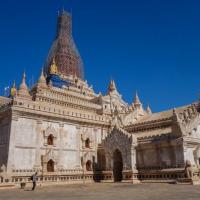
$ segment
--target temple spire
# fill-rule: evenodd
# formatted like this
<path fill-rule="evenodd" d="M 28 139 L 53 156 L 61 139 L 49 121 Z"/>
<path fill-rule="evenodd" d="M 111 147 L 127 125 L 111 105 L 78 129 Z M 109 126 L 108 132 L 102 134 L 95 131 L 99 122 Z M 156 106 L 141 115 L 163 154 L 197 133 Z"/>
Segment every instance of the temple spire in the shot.
<path fill-rule="evenodd" d="M 71 16 L 68 12 L 64 11 L 63 11 L 59 13 L 59 14 L 57 22 L 57 30 L 55 39 L 52 45 L 47 58 L 45 65 L 45 74 L 50 75 L 52 62 L 56 63 L 57 69 L 57 75 L 58 75 L 63 78 L 69 80 L 76 74 L 77 77 L 82 80 L 84 79 L 83 65 L 82 60 L 72 36 L 72 21 Z"/>
<path fill-rule="evenodd" d="M 146 109 L 147 114 L 152 114 L 152 111 L 149 105 L 149 103 Z"/>
<path fill-rule="evenodd" d="M 47 86 L 46 81 L 46 77 L 45 79 L 43 68 L 42 68 L 40 77 L 37 84 L 39 87 L 46 87 Z"/>
<path fill-rule="evenodd" d="M 115 91 L 116 90 L 116 86 L 114 80 L 111 80 L 109 85 L 108 90 L 109 93 Z"/>
<path fill-rule="evenodd" d="M 39 78 L 40 81 L 45 81 L 45 78 L 43 68 L 41 70 L 40 80 Z"/>
<path fill-rule="evenodd" d="M 136 92 L 134 100 L 134 106 L 136 107 L 141 106 L 141 104 L 137 91 Z"/>
<path fill-rule="evenodd" d="M 28 91 L 28 88 L 26 84 L 26 76 L 25 72 L 23 73 L 22 82 L 20 86 L 20 89 L 27 89 Z"/>
<path fill-rule="evenodd" d="M 30 97 L 29 91 L 26 83 L 26 75 L 24 71 L 21 84 L 19 88 L 18 95 L 18 96 L 23 97 Z"/>
<path fill-rule="evenodd" d="M 72 22 L 71 15 L 63 9 L 62 12 L 59 13 L 58 17 L 57 30 L 57 34 L 56 36 L 57 38 L 62 37 L 62 38 L 65 37 L 65 39 L 71 39 L 72 33 Z"/>

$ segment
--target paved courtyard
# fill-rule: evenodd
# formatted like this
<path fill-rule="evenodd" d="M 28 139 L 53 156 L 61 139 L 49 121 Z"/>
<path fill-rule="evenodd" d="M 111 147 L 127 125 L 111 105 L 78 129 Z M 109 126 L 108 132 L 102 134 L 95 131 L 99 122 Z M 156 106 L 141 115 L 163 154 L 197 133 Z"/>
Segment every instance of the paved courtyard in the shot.
<path fill-rule="evenodd" d="M 100 200 L 146 200 L 174 200 L 172 199 L 181 200 L 200 200 L 200 186 L 183 185 L 165 184 L 141 184 L 135 185 L 120 183 L 107 184 L 95 183 L 97 184 L 77 185 L 70 185 L 54 186 L 38 187 L 36 191 L 30 191 L 28 187 L 24 190 L 18 189 L 12 189 L 0 190 L 0 199 L 13 200 L 48 200 Z"/>

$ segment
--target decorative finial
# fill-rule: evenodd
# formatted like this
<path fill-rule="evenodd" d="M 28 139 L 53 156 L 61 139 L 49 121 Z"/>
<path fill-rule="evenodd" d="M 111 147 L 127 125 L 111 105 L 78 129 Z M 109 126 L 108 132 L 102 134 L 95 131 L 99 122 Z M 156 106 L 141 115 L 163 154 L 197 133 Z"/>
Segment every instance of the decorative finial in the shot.
<path fill-rule="evenodd" d="M 137 91 L 136 92 L 132 106 L 137 109 L 142 109 L 142 104 L 139 98 Z"/>
<path fill-rule="evenodd" d="M 45 79 L 44 74 L 44 70 L 42 66 L 41 72 L 40 79 Z"/>
<path fill-rule="evenodd" d="M 10 95 L 11 97 L 15 97 L 17 94 L 17 92 L 15 80 L 14 80 L 12 88 L 10 90 Z"/>
<path fill-rule="evenodd" d="M 42 68 L 40 77 L 38 81 L 38 86 L 41 87 L 46 87 L 47 86 L 46 83 L 46 79 L 44 75 L 44 71 L 43 68 Z"/>
<path fill-rule="evenodd" d="M 147 114 L 152 114 L 152 111 L 149 105 L 149 103 L 146 109 Z"/>
<path fill-rule="evenodd" d="M 110 84 L 109 85 L 109 89 L 108 87 L 109 92 L 111 92 L 115 90 L 116 90 L 116 86 L 114 80 L 111 80 Z"/>
<path fill-rule="evenodd" d="M 174 108 L 173 111 L 173 120 L 177 122 L 180 122 L 180 119 L 178 114 L 176 110 L 176 108 Z"/>
<path fill-rule="evenodd" d="M 135 96 L 134 101 L 134 105 L 141 105 L 140 99 L 139 98 L 137 90 Z"/>
<path fill-rule="evenodd" d="M 15 79 L 13 83 L 13 88 L 16 88 L 16 84 Z"/>
<path fill-rule="evenodd" d="M 24 71 L 22 79 L 22 83 L 21 84 L 18 92 L 18 96 L 21 97 L 29 98 L 30 96 L 28 88 L 26 82 L 26 75 Z"/>
<path fill-rule="evenodd" d="M 50 74 L 58 74 L 58 69 L 56 64 L 55 57 L 53 57 L 52 62 L 50 68 Z"/>
<path fill-rule="evenodd" d="M 22 81 L 23 84 L 27 84 L 25 83 L 26 81 L 26 75 L 24 70 Z"/>

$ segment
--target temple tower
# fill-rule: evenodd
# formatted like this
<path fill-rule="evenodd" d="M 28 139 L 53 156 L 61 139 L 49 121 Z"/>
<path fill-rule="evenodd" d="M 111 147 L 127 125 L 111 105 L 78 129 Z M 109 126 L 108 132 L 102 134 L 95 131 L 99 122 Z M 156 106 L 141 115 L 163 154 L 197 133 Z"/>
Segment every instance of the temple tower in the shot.
<path fill-rule="evenodd" d="M 65 11 L 64 11 L 58 16 L 57 25 L 57 30 L 56 37 L 49 52 L 45 65 L 45 73 L 47 76 L 50 72 L 50 66 L 51 66 L 53 62 L 55 62 L 57 66 L 58 74 L 65 78 L 72 76 L 75 76 L 83 80 L 83 67 L 82 60 L 77 49 L 72 36 L 72 22 L 71 15 Z"/>

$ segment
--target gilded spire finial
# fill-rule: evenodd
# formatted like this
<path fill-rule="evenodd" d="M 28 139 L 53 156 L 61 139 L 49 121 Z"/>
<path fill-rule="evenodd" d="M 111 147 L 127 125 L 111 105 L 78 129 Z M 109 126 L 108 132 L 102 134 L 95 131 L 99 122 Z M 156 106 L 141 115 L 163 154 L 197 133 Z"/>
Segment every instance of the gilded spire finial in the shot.
<path fill-rule="evenodd" d="M 13 85 L 10 91 L 10 96 L 13 97 L 17 95 L 17 92 L 15 80 L 14 79 Z"/>
<path fill-rule="evenodd" d="M 52 62 L 50 68 L 50 74 L 58 74 L 58 69 L 56 64 L 55 57 L 53 57 Z"/>

